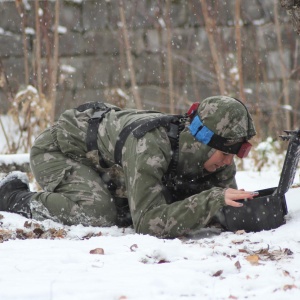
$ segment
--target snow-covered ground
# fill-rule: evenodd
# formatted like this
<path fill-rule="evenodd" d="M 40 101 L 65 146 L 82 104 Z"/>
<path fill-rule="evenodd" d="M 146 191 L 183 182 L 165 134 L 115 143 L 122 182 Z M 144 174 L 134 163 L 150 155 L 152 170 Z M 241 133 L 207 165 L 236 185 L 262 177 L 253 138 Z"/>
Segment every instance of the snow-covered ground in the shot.
<path fill-rule="evenodd" d="M 97 228 L 78 226 L 65 226 L 49 221 L 40 222 L 30 221 L 18 215 L 0 211 L 0 300 L 126 300 L 229 299 L 287 299 L 296 300 L 300 299 L 300 199 L 300 188 L 291 188 L 286 196 L 289 211 L 286 224 L 274 230 L 255 233 L 242 233 L 220 232 L 216 229 L 204 229 L 196 235 L 187 238 L 168 240 L 137 234 L 132 229 L 108 228 Z M 277 186 L 280 172 L 270 168 L 261 172 L 245 171 L 238 172 L 237 179 L 240 188 L 254 190 Z M 25 161 L 28 157 L 27 153 L 14 156 L 1 156 L 1 164 L 12 160 Z M 299 182 L 298 172 L 295 183 Z"/>

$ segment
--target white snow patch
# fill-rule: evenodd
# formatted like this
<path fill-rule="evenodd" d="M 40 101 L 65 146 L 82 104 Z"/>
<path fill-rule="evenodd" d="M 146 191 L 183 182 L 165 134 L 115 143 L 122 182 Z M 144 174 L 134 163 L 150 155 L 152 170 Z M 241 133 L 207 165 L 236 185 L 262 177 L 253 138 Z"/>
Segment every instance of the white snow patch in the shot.
<path fill-rule="evenodd" d="M 67 28 L 63 26 L 58 26 L 58 33 L 63 34 L 67 33 Z"/>
<path fill-rule="evenodd" d="M 35 30 L 34 29 L 30 27 L 26 27 L 25 29 L 25 33 L 29 35 L 35 35 Z"/>
<path fill-rule="evenodd" d="M 74 66 L 66 65 L 61 65 L 60 67 L 61 71 L 69 74 L 72 74 L 76 72 L 76 68 L 72 67 Z"/>
<path fill-rule="evenodd" d="M 18 171 L 14 171 L 10 173 L 4 178 L 0 181 L 0 188 L 6 183 L 14 179 L 18 179 L 22 181 L 23 183 L 28 184 L 29 184 L 29 180 L 26 174 L 26 173 Z"/>

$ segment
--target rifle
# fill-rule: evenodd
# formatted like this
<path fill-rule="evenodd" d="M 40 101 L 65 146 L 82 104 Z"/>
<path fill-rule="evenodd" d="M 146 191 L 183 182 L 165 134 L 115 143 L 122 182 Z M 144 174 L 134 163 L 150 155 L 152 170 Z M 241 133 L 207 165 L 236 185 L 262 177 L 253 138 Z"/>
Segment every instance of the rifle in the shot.
<path fill-rule="evenodd" d="M 230 231 L 244 230 L 247 232 L 257 232 L 263 230 L 268 230 L 273 229 L 285 224 L 285 219 L 284 217 L 288 212 L 285 195 L 293 183 L 300 156 L 300 130 L 294 131 L 289 131 L 285 130 L 286 135 L 280 136 L 284 141 L 289 141 L 289 143 L 284 162 L 278 186 L 276 187 L 260 190 L 258 195 L 251 200 L 249 199 L 238 200 L 244 205 L 241 207 L 234 207 L 226 206 L 222 209 L 225 216 L 225 227 Z"/>

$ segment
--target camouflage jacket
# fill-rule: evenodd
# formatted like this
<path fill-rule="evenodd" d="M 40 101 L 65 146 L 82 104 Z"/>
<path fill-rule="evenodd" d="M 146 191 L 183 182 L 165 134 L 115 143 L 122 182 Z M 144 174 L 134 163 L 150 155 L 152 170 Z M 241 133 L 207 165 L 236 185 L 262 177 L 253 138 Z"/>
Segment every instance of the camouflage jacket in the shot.
<path fill-rule="evenodd" d="M 102 157 L 109 168 L 102 168 L 98 165 L 95 153 L 87 153 L 85 142 L 88 120 L 92 114 L 92 108 L 81 113 L 75 109 L 71 109 L 64 112 L 52 130 L 57 138 L 57 142 L 62 152 L 76 160 L 97 169 L 103 176 L 110 179 L 118 186 L 113 196 L 128 198 L 134 228 L 138 233 L 149 234 L 160 237 L 176 237 L 200 228 L 208 224 L 214 214 L 225 204 L 224 197 L 224 188 L 229 187 L 236 188 L 235 175 L 236 169 L 234 164 L 221 168 L 217 172 L 209 174 L 203 170 L 203 164 L 212 153 L 212 149 L 195 140 L 193 136 L 189 133 L 187 128 L 180 133 L 179 148 L 179 160 L 177 168 L 178 179 L 181 183 L 180 187 L 181 200 L 170 204 L 166 202 L 162 178 L 167 171 L 172 155 L 171 146 L 164 127 L 160 127 L 147 133 L 142 138 L 136 139 L 131 133 L 128 137 L 122 150 L 122 167 L 114 163 L 114 151 L 116 142 L 122 129 L 127 125 L 138 119 L 153 118 L 163 115 L 161 113 L 140 111 L 131 109 L 118 111 L 112 110 L 106 114 L 98 129 L 98 147 Z M 186 187 L 190 180 L 198 187 L 196 192 L 192 195 L 186 191 Z"/>

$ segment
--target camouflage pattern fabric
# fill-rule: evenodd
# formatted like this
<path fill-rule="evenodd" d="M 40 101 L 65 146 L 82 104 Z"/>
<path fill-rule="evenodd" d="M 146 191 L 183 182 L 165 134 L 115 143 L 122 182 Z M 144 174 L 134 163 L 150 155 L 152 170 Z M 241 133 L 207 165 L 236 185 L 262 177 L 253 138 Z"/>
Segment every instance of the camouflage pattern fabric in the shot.
<path fill-rule="evenodd" d="M 256 134 L 252 118 L 243 104 L 239 102 L 232 98 L 225 96 L 216 96 L 210 97 L 202 101 L 198 109 L 198 113 L 200 118 L 207 127 L 215 133 L 229 139 L 236 140 L 244 137 L 248 140 Z"/>
<path fill-rule="evenodd" d="M 120 198 L 128 199 L 133 225 L 136 232 L 160 237 L 173 238 L 201 228 L 207 225 L 215 214 L 225 205 L 224 197 L 225 187 L 237 188 L 234 176 L 236 172 L 234 164 L 219 169 L 213 174 L 205 171 L 202 166 L 215 150 L 195 140 L 187 128 L 181 133 L 179 143 L 180 150 L 178 166 L 178 181 L 183 182 L 188 182 L 192 179 L 199 188 L 195 194 L 188 193 L 183 184 L 180 192 L 182 200 L 167 205 L 164 191 L 165 187 L 162 182 L 162 177 L 167 171 L 171 158 L 171 147 L 165 128 L 161 127 L 148 132 L 142 138 L 136 139 L 131 133 L 127 139 L 122 152 L 122 167 L 114 163 L 114 148 L 121 130 L 127 125 L 138 119 L 151 118 L 163 115 L 159 113 L 148 113 L 136 110 L 111 111 L 105 117 L 99 126 L 98 135 L 98 144 L 99 150 L 108 167 L 103 169 L 97 162 L 97 153 L 87 153 L 85 142 L 87 123 L 93 112 L 91 109 L 82 112 L 72 109 L 64 112 L 54 126 L 41 134 L 35 142 L 31 152 L 31 167 L 37 181 L 45 191 L 34 194 L 34 202 L 42 203 L 52 216 L 56 217 L 65 224 L 81 224 L 95 226 L 110 226 L 116 224 L 116 208 L 113 199 Z M 107 179 L 111 179 L 117 186 L 116 192 L 112 193 L 108 190 L 106 185 Z M 222 127 L 223 119 L 216 122 L 217 126 Z"/>

